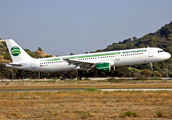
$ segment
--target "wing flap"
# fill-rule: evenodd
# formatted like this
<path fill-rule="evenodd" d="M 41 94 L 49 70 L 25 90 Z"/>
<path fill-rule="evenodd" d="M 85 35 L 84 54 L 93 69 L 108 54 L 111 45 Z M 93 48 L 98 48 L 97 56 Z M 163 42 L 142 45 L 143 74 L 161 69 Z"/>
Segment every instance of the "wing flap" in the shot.
<path fill-rule="evenodd" d="M 96 63 L 92 62 L 88 62 L 75 60 L 66 59 L 62 59 L 68 62 L 69 64 L 67 65 L 75 65 L 75 68 L 80 67 L 81 70 L 87 70 L 87 71 L 93 68 L 94 66 L 95 68 Z"/>

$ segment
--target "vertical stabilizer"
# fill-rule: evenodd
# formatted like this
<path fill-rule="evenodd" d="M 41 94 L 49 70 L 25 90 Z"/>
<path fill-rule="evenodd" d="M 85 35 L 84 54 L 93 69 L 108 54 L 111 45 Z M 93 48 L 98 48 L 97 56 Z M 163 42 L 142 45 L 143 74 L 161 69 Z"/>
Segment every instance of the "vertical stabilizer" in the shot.
<path fill-rule="evenodd" d="M 28 55 L 13 39 L 8 39 L 4 41 L 6 42 L 6 43 L 10 54 L 13 61 L 13 62 L 17 62 L 22 61 L 28 59 L 26 60 L 33 59 L 33 58 Z"/>

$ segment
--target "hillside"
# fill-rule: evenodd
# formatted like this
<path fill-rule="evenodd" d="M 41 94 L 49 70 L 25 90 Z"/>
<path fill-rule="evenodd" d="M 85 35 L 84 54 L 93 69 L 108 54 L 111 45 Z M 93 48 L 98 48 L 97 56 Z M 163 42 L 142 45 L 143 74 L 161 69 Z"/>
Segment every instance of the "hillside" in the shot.
<path fill-rule="evenodd" d="M 0 63 L 7 63 L 11 62 L 11 57 L 10 57 L 5 43 L 4 40 L 0 39 Z"/>
<path fill-rule="evenodd" d="M 107 48 L 106 48 L 102 50 L 98 50 L 95 52 L 104 51 L 118 50 L 127 49 L 138 48 L 150 46 L 148 47 L 158 47 L 164 49 L 166 51 L 170 52 L 172 55 L 172 46 L 171 48 L 172 44 L 172 20 L 170 23 L 165 25 L 165 26 L 162 27 L 154 33 L 150 33 L 143 36 L 144 37 L 138 38 L 134 37 L 126 39 L 121 42 L 120 40 L 119 43 L 113 43 L 112 45 L 108 45 Z"/>

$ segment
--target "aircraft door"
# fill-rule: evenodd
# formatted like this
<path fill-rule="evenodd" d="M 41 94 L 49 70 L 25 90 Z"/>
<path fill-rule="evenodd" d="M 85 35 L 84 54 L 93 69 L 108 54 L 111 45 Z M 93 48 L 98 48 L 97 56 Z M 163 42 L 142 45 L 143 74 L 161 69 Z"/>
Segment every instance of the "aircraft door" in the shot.
<path fill-rule="evenodd" d="M 32 69 L 36 69 L 36 65 L 35 60 L 32 60 L 31 63 L 31 67 Z"/>
<path fill-rule="evenodd" d="M 153 49 L 148 49 L 148 55 L 149 57 L 153 57 Z"/>
<path fill-rule="evenodd" d="M 115 55 L 115 59 L 116 61 L 119 60 L 119 55 Z"/>

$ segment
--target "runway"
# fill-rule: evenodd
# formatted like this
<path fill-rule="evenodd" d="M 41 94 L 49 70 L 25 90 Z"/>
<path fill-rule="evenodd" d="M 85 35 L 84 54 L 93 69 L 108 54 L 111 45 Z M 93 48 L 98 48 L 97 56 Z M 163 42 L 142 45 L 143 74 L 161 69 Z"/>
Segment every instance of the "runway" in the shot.
<path fill-rule="evenodd" d="M 100 89 L 98 90 L 107 91 L 112 91 L 110 92 L 115 91 L 172 91 L 172 89 L 170 88 L 153 88 L 155 89 L 147 88 L 139 88 L 141 89 L 137 88 L 135 89 Z"/>
<path fill-rule="evenodd" d="M 86 89 L 81 89 L 77 88 L 79 89 L 12 89 L 4 90 L 0 90 L 0 92 L 21 92 L 32 91 L 30 92 L 35 91 L 46 91 L 44 92 L 48 91 L 52 91 L 56 92 L 63 91 L 73 91 L 77 90 L 86 91 Z M 160 89 L 156 88 L 152 89 L 148 88 L 143 88 L 145 89 L 142 88 L 138 89 L 140 88 L 134 89 L 136 88 L 132 89 L 98 89 L 98 90 L 110 92 L 117 91 L 172 91 L 172 88 L 158 88 Z"/>
<path fill-rule="evenodd" d="M 46 91 L 44 92 L 49 91 L 55 91 L 53 92 L 58 91 L 56 92 L 61 91 L 70 91 L 79 90 L 83 91 L 87 89 L 8 89 L 6 90 L 0 90 L 0 92 L 20 92 L 33 91 Z"/>

